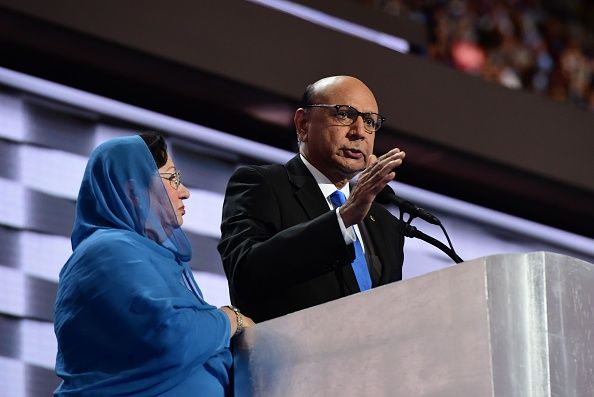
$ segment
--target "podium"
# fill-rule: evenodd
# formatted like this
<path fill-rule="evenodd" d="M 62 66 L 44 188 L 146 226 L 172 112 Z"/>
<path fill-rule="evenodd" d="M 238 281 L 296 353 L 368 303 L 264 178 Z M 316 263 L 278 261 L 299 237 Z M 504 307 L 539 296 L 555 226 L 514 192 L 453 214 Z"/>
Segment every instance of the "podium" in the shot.
<path fill-rule="evenodd" d="M 501 397 L 594 397 L 594 264 L 554 253 L 534 253 L 497 255 L 473 260 L 422 276 L 384 286 L 264 322 L 247 330 L 235 343 L 235 395 L 239 397 L 307 396 Z"/>

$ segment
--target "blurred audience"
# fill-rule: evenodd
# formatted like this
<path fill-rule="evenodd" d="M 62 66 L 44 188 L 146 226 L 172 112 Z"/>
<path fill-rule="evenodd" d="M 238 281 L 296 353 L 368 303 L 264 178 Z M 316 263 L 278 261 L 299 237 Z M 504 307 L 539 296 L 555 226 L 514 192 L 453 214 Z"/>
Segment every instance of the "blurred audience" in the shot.
<path fill-rule="evenodd" d="M 429 31 L 429 45 L 426 49 L 426 56 L 461 70 L 514 89 L 527 89 L 536 93 L 548 96 L 558 101 L 569 102 L 594 112 L 594 2 L 590 0 L 440 0 L 359 0 L 361 3 L 378 8 L 388 13 L 407 16 L 425 22 Z"/>

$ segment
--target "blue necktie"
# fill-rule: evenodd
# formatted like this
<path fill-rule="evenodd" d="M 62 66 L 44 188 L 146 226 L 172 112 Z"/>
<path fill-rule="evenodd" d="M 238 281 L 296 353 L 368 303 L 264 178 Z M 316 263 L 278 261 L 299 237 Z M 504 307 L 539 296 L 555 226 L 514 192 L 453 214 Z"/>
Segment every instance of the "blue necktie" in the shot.
<path fill-rule="evenodd" d="M 360 242 L 355 232 L 355 241 L 353 242 L 355 251 L 355 258 L 352 263 L 352 267 L 356 277 L 360 289 L 362 292 L 371 288 L 371 280 L 363 250 Z M 332 205 L 336 208 L 342 206 L 346 200 L 345 196 L 341 191 L 337 190 L 329 196 Z"/>

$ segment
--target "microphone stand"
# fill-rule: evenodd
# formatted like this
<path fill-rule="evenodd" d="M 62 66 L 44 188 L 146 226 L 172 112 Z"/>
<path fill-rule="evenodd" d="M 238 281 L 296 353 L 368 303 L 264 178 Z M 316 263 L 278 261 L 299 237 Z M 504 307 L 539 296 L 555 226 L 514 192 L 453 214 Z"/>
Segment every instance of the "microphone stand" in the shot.
<path fill-rule="evenodd" d="M 450 257 L 454 262 L 459 263 L 464 262 L 454 251 L 438 240 L 420 231 L 415 227 L 409 224 L 410 223 L 402 223 L 403 226 L 402 231 L 405 236 L 412 238 L 418 238 L 434 246 L 439 249 Z"/>
<path fill-rule="evenodd" d="M 459 257 L 455 251 L 448 235 L 440 220 L 430 213 L 431 218 L 426 220 L 433 224 L 438 225 L 444 233 L 450 246 L 448 247 L 440 241 L 428 235 L 411 225 L 412 220 L 417 216 L 413 214 L 409 207 L 405 205 L 399 206 L 400 212 L 400 219 L 404 236 L 412 238 L 417 238 L 426 242 L 439 249 L 451 258 L 457 264 L 465 261 Z M 409 215 L 408 220 L 404 223 L 404 214 L 406 211 Z"/>
<path fill-rule="evenodd" d="M 397 196 L 389 185 L 386 185 L 382 191 L 376 196 L 375 201 L 384 205 L 394 204 L 399 207 L 400 213 L 401 228 L 404 236 L 414 238 L 418 238 L 434 246 L 444 252 L 453 260 L 457 263 L 464 262 L 457 254 L 454 249 L 446 230 L 439 219 L 429 212 L 419 207 L 412 203 Z M 449 247 L 438 240 L 420 231 L 410 224 L 415 217 L 419 217 L 429 223 L 439 226 L 445 235 L 448 241 Z M 404 212 L 409 215 L 408 220 L 404 223 Z"/>

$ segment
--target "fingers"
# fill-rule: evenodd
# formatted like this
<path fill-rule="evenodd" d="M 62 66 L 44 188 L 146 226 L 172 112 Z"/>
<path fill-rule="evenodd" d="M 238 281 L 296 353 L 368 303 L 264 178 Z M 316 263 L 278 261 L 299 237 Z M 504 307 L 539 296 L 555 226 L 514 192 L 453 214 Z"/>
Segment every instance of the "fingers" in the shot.
<path fill-rule="evenodd" d="M 368 212 L 371 205 L 376 196 L 395 176 L 395 168 L 402 164 L 405 154 L 396 147 L 378 158 L 372 157 L 375 161 L 368 166 L 360 175 L 356 184 L 346 202 L 341 209 L 340 213 L 344 223 L 347 227 L 360 222 Z"/>
<path fill-rule="evenodd" d="M 386 176 L 382 181 L 384 185 L 388 183 L 394 179 L 396 174 L 394 171 L 393 171 L 386 175 Z"/>
<path fill-rule="evenodd" d="M 366 183 L 367 180 L 373 184 L 382 182 L 388 174 L 392 173 L 395 168 L 401 165 L 406 154 L 397 148 L 396 147 L 378 158 L 374 157 L 376 161 L 370 164 L 360 176 L 358 182 L 359 183 Z M 383 187 L 384 183 L 378 191 Z"/>
<path fill-rule="evenodd" d="M 405 156 L 405 152 L 398 149 L 399 148 L 394 148 L 388 152 L 378 158 L 377 164 L 381 166 L 385 166 L 387 164 L 395 161 L 398 162 L 398 166 L 401 163 Z"/>
<path fill-rule="evenodd" d="M 370 161 L 369 164 L 371 167 L 375 167 L 376 169 L 384 167 L 388 164 L 395 161 L 400 161 L 399 165 L 405 157 L 405 152 L 398 149 L 399 148 L 394 148 L 388 152 L 378 158 L 374 155 L 369 156 L 371 161 L 372 158 L 376 160 L 372 162 Z"/>

